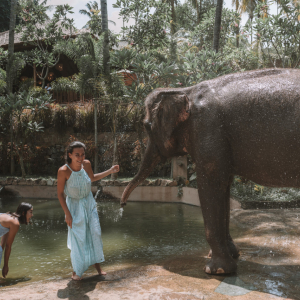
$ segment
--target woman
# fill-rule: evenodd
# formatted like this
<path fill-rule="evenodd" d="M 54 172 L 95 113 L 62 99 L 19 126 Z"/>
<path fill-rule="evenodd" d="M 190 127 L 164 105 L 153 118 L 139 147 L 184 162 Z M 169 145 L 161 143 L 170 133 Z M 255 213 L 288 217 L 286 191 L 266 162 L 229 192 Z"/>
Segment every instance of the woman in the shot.
<path fill-rule="evenodd" d="M 9 270 L 8 266 L 9 256 L 10 258 L 11 249 L 15 236 L 19 230 L 20 224 L 28 224 L 33 215 L 33 206 L 28 203 L 22 202 L 18 207 L 15 213 L 4 213 L 0 214 L 0 235 L 1 239 L 0 254 L 0 264 L 1 262 L 3 249 L 5 249 L 4 256 L 4 265 L 2 269 L 2 274 L 4 278 L 7 276 Z"/>
<path fill-rule="evenodd" d="M 96 174 L 93 173 L 90 161 L 85 160 L 85 152 L 86 148 L 83 143 L 76 141 L 70 144 L 67 149 L 67 164 L 58 169 L 57 182 L 57 192 L 60 203 L 65 213 L 65 221 L 68 226 L 68 238 L 67 245 L 71 252 L 71 261 L 73 269 L 72 280 L 81 280 L 82 274 L 87 270 L 90 265 L 94 265 L 99 275 L 105 275 L 99 264 L 104 261 L 103 249 L 101 237 L 101 229 L 98 215 L 96 202 L 91 192 L 91 182 L 99 180 L 111 174 L 119 171 L 119 166 L 115 165 L 105 172 Z M 66 200 L 64 195 L 67 195 Z"/>

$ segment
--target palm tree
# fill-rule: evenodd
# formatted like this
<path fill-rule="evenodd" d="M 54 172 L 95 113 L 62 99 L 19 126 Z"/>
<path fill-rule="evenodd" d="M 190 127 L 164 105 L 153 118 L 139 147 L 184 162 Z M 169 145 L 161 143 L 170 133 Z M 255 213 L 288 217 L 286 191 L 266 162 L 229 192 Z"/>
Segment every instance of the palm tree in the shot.
<path fill-rule="evenodd" d="M 254 11 L 257 4 L 257 0 L 242 0 L 240 7 L 240 12 L 243 13 L 247 13 L 249 16 L 249 18 L 251 26 L 251 45 L 252 43 L 252 27 L 254 15 Z"/>
<path fill-rule="evenodd" d="M 232 6 L 235 6 L 236 12 L 238 12 L 240 5 L 240 0 L 232 0 Z M 236 46 L 238 49 L 239 45 L 239 23 L 237 24 L 236 33 Z M 250 0 L 245 0 L 248 1 Z"/>
<path fill-rule="evenodd" d="M 213 43 L 213 49 L 216 51 L 214 52 L 218 52 L 219 48 L 220 33 L 221 25 L 222 12 L 223 4 L 223 0 L 217 0 L 217 4 L 215 16 L 214 32 Z"/>
<path fill-rule="evenodd" d="M 98 5 L 98 2 L 94 1 L 89 1 L 85 6 L 88 8 L 79 10 L 79 13 L 85 15 L 89 17 L 90 19 L 87 23 L 83 28 L 90 28 L 92 18 L 96 15 L 98 16 L 99 20 L 99 24 L 101 27 L 102 29 L 101 18 L 102 20 L 101 14 L 101 10 Z M 116 24 L 114 21 L 108 20 L 108 24 L 109 23 L 116 25 Z"/>

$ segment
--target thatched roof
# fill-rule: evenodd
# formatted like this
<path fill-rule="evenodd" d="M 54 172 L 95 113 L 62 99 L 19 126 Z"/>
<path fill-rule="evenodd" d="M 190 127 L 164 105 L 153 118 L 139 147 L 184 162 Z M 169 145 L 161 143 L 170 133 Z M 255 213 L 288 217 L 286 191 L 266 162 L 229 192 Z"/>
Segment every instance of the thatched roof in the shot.
<path fill-rule="evenodd" d="M 9 31 L 5 31 L 0 33 L 0 47 L 7 48 L 9 43 Z M 21 41 L 21 33 L 15 33 L 14 38 L 14 43 L 15 45 L 24 43 L 25 42 Z M 80 34 L 87 33 L 89 32 L 89 29 L 79 29 L 81 30 L 76 29 L 72 36 L 74 36 L 74 37 Z M 62 30 L 67 36 L 69 33 L 69 31 L 65 30 L 67 29 L 62 28 Z"/>
<path fill-rule="evenodd" d="M 0 35 L 0 46 L 3 46 L 8 45 L 9 41 L 9 31 L 4 31 L 6 32 L 1 32 Z M 14 40 L 15 44 L 20 43 L 21 43 L 20 37 L 21 39 L 21 33 L 16 34 L 15 32 Z"/>

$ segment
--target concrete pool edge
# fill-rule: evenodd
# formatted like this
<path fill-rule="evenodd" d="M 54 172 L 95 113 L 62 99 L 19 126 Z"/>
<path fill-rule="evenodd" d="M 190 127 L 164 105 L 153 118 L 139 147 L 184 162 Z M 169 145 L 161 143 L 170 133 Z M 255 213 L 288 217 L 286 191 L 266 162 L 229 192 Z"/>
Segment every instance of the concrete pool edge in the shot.
<path fill-rule="evenodd" d="M 200 203 L 197 189 L 188 187 L 182 187 L 182 196 L 178 196 L 178 187 L 160 186 L 138 186 L 132 193 L 127 201 L 144 201 L 151 202 L 174 203 L 182 203 L 196 206 L 200 206 Z M 26 185 L 5 185 L 5 192 L 17 197 L 28 198 L 57 199 L 57 193 L 56 186 Z M 125 186 L 102 186 L 102 193 L 111 198 L 120 199 Z M 231 198 L 231 209 L 241 209 L 241 205 L 238 201 Z M 99 187 L 97 186 L 92 186 L 92 192 L 96 193 Z"/>

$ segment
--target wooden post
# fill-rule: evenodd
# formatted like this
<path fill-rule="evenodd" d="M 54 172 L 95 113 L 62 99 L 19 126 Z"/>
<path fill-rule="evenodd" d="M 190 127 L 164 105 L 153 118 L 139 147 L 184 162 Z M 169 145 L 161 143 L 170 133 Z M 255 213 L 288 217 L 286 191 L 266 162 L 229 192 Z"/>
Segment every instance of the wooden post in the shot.
<path fill-rule="evenodd" d="M 36 66 L 37 65 L 33 64 L 34 78 L 34 87 L 36 87 Z"/>

